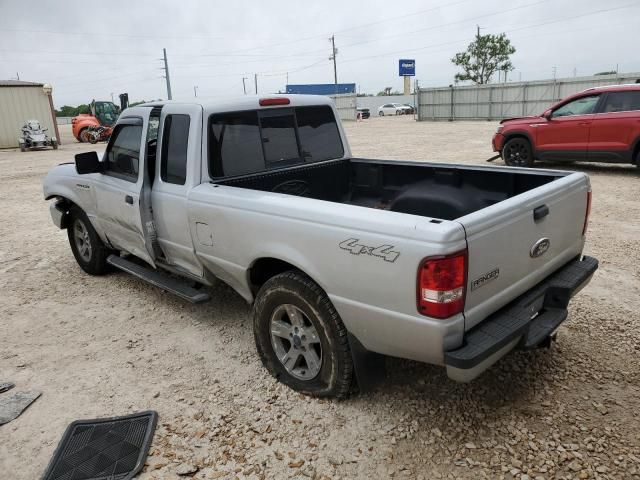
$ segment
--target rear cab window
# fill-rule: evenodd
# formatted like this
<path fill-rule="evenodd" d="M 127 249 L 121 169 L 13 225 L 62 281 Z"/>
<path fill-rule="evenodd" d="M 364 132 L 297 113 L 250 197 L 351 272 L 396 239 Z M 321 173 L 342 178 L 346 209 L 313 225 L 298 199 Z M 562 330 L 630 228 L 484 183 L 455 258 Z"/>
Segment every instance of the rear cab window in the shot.
<path fill-rule="evenodd" d="M 209 117 L 209 170 L 212 177 L 217 178 L 249 174 L 287 166 L 341 158 L 344 154 L 344 149 L 332 107 L 325 105 L 286 108 L 279 108 L 214 114 Z"/>
<path fill-rule="evenodd" d="M 187 156 L 190 121 L 189 115 L 179 114 L 170 114 L 165 117 L 163 136 L 161 170 L 161 179 L 165 182 L 180 185 L 184 185 L 186 180 Z"/>

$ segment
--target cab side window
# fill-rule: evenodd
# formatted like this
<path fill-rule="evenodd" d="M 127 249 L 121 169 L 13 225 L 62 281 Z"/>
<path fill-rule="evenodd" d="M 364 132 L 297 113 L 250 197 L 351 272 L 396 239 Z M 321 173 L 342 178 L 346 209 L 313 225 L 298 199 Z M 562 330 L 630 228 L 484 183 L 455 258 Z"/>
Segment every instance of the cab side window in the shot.
<path fill-rule="evenodd" d="M 142 125 L 128 125 L 124 124 L 117 127 L 113 135 L 106 153 L 105 169 L 106 173 L 131 182 L 136 182 L 138 178 L 140 147 L 142 135 Z"/>
<path fill-rule="evenodd" d="M 556 109 L 552 114 L 552 118 L 576 115 L 585 115 L 594 113 L 597 104 L 599 99 L 599 95 L 590 95 L 592 96 L 587 96 L 576 99 Z"/>
<path fill-rule="evenodd" d="M 175 114 L 166 116 L 164 124 L 162 147 L 161 172 L 161 179 L 165 182 L 180 185 L 184 185 L 186 180 L 188 140 L 189 133 L 190 119 L 189 115 L 179 114 Z"/>

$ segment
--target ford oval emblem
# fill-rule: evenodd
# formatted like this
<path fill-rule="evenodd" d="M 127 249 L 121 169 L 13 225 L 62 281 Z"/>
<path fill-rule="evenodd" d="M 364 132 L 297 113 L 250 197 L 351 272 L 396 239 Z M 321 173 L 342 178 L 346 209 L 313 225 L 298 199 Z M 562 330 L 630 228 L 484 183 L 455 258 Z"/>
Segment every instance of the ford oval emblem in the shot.
<path fill-rule="evenodd" d="M 541 238 L 534 243 L 530 250 L 530 257 L 536 258 L 541 256 L 549 250 L 550 246 L 550 240 L 547 238 Z"/>

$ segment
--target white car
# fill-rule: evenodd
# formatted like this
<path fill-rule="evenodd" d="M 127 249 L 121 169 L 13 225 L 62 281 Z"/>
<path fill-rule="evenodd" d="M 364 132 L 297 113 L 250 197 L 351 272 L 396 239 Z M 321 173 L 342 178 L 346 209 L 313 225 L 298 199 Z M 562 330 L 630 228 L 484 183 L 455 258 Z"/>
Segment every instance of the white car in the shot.
<path fill-rule="evenodd" d="M 378 116 L 391 115 L 401 115 L 406 113 L 408 108 L 404 105 L 397 103 L 390 103 L 382 105 L 378 109 Z"/>

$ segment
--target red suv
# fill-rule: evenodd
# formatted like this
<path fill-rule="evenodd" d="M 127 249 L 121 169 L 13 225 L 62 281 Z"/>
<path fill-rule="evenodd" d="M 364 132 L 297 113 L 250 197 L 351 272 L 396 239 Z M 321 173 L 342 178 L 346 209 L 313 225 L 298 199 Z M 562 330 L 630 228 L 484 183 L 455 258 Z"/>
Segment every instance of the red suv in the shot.
<path fill-rule="evenodd" d="M 530 167 L 536 159 L 547 160 L 592 161 L 596 162 L 631 163 L 640 166 L 640 84 L 632 84 L 592 88 L 564 99 L 547 110 L 540 116 L 505 119 L 501 121 L 492 142 L 494 151 L 498 152 L 509 166 Z"/>

